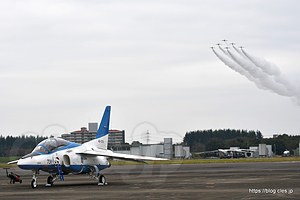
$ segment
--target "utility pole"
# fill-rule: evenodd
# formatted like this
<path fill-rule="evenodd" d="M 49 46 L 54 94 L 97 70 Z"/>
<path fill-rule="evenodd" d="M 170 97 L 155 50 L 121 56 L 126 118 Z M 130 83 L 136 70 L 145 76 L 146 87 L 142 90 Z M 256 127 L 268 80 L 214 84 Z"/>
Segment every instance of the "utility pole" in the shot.
<path fill-rule="evenodd" d="M 150 138 L 149 134 L 149 130 L 147 130 L 146 135 L 146 139 L 148 145 L 149 143 Z"/>

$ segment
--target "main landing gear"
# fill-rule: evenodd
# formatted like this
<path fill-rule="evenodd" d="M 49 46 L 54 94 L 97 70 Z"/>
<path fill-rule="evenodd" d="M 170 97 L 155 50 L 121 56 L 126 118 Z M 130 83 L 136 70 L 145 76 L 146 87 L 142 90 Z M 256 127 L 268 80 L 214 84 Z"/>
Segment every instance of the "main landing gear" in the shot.
<path fill-rule="evenodd" d="M 50 175 L 47 179 L 47 184 L 51 186 L 53 185 L 53 177 L 51 176 Z"/>
<path fill-rule="evenodd" d="M 57 174 L 53 174 L 51 175 L 47 178 L 47 182 L 46 186 L 53 186 L 54 180 L 55 182 L 58 178 Z"/>
<path fill-rule="evenodd" d="M 107 185 L 106 179 L 104 175 L 100 175 L 99 172 L 99 170 L 97 166 L 95 165 L 90 167 L 90 172 L 88 173 L 90 176 L 92 178 L 99 181 L 98 185 Z"/>
<path fill-rule="evenodd" d="M 100 175 L 99 179 L 98 177 L 99 181 L 98 185 L 107 185 L 106 179 L 104 175 Z"/>

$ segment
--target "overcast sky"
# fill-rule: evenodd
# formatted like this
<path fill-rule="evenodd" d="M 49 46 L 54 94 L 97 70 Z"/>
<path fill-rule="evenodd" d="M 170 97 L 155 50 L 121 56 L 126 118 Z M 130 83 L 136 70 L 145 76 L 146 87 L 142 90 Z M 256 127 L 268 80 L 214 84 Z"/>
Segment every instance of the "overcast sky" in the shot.
<path fill-rule="evenodd" d="M 187 131 L 224 128 L 237 129 L 260 130 L 264 137 L 271 137 L 274 133 L 294 135 L 300 135 L 300 107 L 293 99 L 260 89 L 246 78 L 232 70 L 219 60 L 209 47 L 221 43 L 223 39 L 244 46 L 246 51 L 274 63 L 289 79 L 296 82 L 300 80 L 300 31 L 299 12 L 300 2 L 296 1 L 227 0 L 193 1 L 73 1 L 1 1 L 0 2 L 0 124 L 1 135 L 29 135 L 58 136 L 62 133 L 77 130 L 91 122 L 99 122 L 106 105 L 112 105 L 111 128 L 125 130 L 127 143 L 137 139 L 146 144 L 147 135 L 145 131 L 149 130 L 148 143 L 161 142 L 163 137 L 174 137 L 174 142 L 180 142 Z"/>

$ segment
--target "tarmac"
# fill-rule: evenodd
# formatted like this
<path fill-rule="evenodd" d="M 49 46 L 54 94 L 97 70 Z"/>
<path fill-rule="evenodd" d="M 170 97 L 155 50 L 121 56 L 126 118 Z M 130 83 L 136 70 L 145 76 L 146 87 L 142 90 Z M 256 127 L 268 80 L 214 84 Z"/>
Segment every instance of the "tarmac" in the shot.
<path fill-rule="evenodd" d="M 115 165 L 100 172 L 106 176 L 107 185 L 99 186 L 95 180 L 86 175 L 76 175 L 70 174 L 64 176 L 64 181 L 57 180 L 52 187 L 45 186 L 48 173 L 41 172 L 37 180 L 38 187 L 34 189 L 31 186 L 32 172 L 15 168 L 8 170 L 20 175 L 23 183 L 8 184 L 9 180 L 6 176 L 5 170 L 1 169 L 0 176 L 0 199 L 76 199 L 300 199 L 300 162 L 255 162 L 253 163 L 226 163 L 192 164 L 142 165 Z"/>

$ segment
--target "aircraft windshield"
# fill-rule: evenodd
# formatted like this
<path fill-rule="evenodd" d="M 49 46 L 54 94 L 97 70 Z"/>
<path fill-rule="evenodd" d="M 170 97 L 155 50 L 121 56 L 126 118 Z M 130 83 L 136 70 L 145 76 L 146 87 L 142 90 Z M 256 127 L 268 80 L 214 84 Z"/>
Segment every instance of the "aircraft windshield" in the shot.
<path fill-rule="evenodd" d="M 36 148 L 32 151 L 34 152 L 45 153 L 50 153 L 55 151 L 63 147 L 68 145 L 68 142 L 66 140 L 59 138 L 51 138 L 47 139 L 38 144 Z"/>
<path fill-rule="evenodd" d="M 32 151 L 35 152 L 44 153 L 48 153 L 48 149 L 47 151 L 46 147 L 42 146 L 38 146 Z"/>

